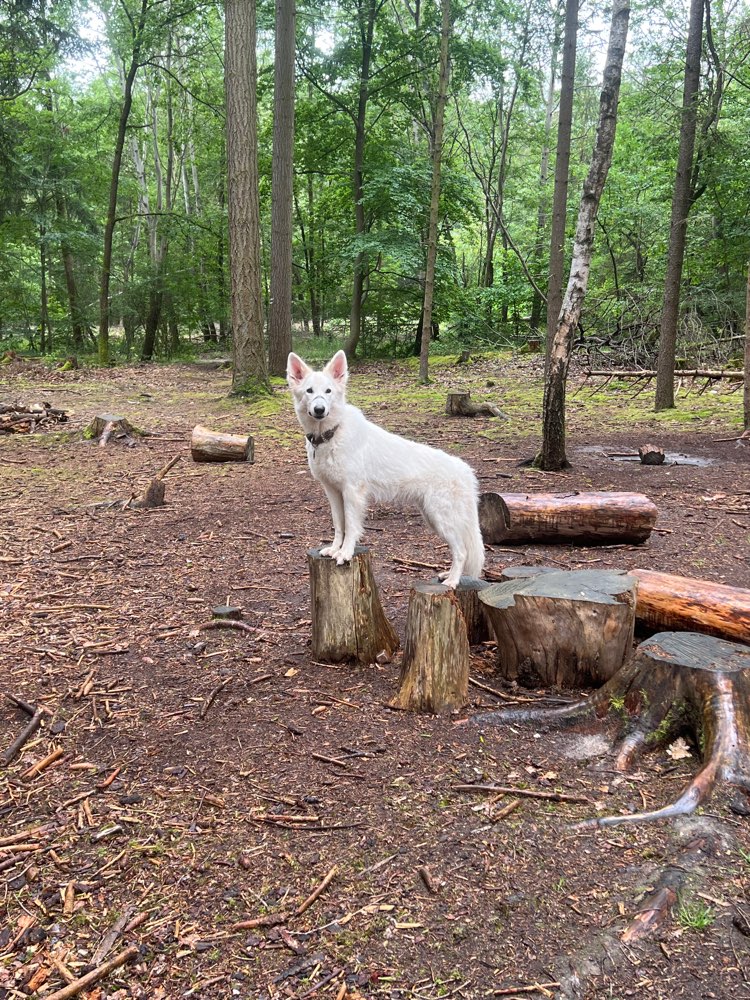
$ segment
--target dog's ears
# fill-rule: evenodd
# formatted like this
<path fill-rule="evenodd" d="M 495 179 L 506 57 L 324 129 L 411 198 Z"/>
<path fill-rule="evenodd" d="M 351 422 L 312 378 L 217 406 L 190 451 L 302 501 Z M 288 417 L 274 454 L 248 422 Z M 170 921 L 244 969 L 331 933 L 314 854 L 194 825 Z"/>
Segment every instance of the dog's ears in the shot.
<path fill-rule="evenodd" d="M 310 367 L 297 355 L 292 352 L 288 354 L 287 365 L 287 380 L 289 385 L 293 387 L 300 384 L 307 376 L 311 371 Z"/>
<path fill-rule="evenodd" d="M 348 377 L 348 367 L 346 355 L 343 350 L 339 350 L 328 363 L 325 367 L 324 370 L 333 380 L 345 382 Z"/>

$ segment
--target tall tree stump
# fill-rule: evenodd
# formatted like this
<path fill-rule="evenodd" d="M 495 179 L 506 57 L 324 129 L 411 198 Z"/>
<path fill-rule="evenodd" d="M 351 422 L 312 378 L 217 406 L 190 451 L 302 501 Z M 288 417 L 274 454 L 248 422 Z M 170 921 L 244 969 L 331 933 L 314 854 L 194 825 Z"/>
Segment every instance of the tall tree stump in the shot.
<path fill-rule="evenodd" d="M 193 430 L 191 437 L 191 456 L 195 462 L 245 462 L 252 463 L 254 459 L 254 441 L 250 435 L 243 435 L 215 432 L 198 424 Z"/>
<path fill-rule="evenodd" d="M 534 494 L 489 492 L 481 494 L 479 501 L 480 526 L 484 540 L 488 544 L 547 542 L 582 544 L 643 543 L 649 536 L 659 514 L 655 505 L 645 494 L 603 491 L 559 494 L 547 493 Z"/>
<path fill-rule="evenodd" d="M 468 391 L 448 392 L 446 403 L 446 415 L 451 416 L 474 417 L 479 415 L 493 417 L 503 417 L 504 415 L 498 407 L 488 402 L 478 403 L 472 401 Z"/>
<path fill-rule="evenodd" d="M 491 585 L 488 581 L 472 577 L 465 576 L 460 578 L 459 584 L 454 592 L 465 620 L 468 641 L 470 645 L 479 644 L 491 638 L 493 633 L 485 605 L 479 599 L 479 593 Z"/>
<path fill-rule="evenodd" d="M 435 713 L 461 707 L 468 699 L 468 686 L 470 651 L 465 619 L 455 592 L 441 584 L 420 584 L 412 587 L 409 603 L 404 653 L 402 662 L 399 691 L 393 700 L 394 706 L 405 710 Z"/>
<path fill-rule="evenodd" d="M 701 632 L 750 644 L 750 590 L 643 569 L 635 569 L 629 572 L 639 580 L 636 615 L 639 623 L 651 630 L 671 629 Z"/>
<path fill-rule="evenodd" d="M 354 661 L 367 664 L 375 662 L 377 655 L 384 651 L 390 656 L 399 646 L 399 639 L 384 614 L 373 573 L 369 549 L 358 545 L 351 562 L 338 566 L 334 560 L 320 555 L 320 549 L 308 551 L 308 563 L 310 575 L 313 659 L 325 662 Z"/>
<path fill-rule="evenodd" d="M 525 721 L 571 724 L 614 713 L 625 721 L 625 734 L 615 750 L 615 769 L 626 772 L 640 753 L 672 741 L 678 735 L 691 733 L 702 754 L 702 767 L 674 802 L 657 810 L 591 819 L 583 825 L 606 826 L 666 819 L 689 814 L 708 800 L 719 780 L 750 790 L 750 647 L 699 633 L 660 632 L 640 644 L 631 660 L 589 699 L 561 709 L 506 710 L 477 716 L 474 720 L 486 724 L 518 723 Z"/>
<path fill-rule="evenodd" d="M 584 571 L 540 573 L 491 586 L 479 593 L 479 599 L 485 605 L 497 639 L 498 668 L 507 680 L 516 680 L 529 674 L 536 675 L 544 686 L 568 688 L 602 684 L 621 668 L 632 647 L 635 617 L 636 581 L 622 572 Z"/>

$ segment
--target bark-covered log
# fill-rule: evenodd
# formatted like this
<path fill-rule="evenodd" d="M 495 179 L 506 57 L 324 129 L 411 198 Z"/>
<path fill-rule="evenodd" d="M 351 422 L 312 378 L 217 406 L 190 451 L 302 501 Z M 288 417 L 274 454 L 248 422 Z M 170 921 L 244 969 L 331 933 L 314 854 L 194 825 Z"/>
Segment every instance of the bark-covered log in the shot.
<path fill-rule="evenodd" d="M 470 652 L 465 620 L 459 601 L 454 591 L 440 584 L 421 584 L 412 588 L 409 604 L 405 645 L 402 663 L 399 692 L 392 701 L 395 706 L 404 710 L 437 713 L 445 710 L 460 708 L 468 699 L 468 684 Z"/>
<path fill-rule="evenodd" d="M 622 666 L 632 647 L 635 617 L 636 581 L 624 572 L 580 571 L 546 573 L 494 585 L 480 592 L 479 599 L 485 605 L 497 639 L 498 668 L 507 680 L 515 680 L 528 674 L 537 676 L 543 685 L 567 688 L 601 684 L 613 676 Z"/>
<path fill-rule="evenodd" d="M 493 404 L 487 402 L 481 403 L 475 403 L 470 398 L 470 393 L 466 391 L 448 393 L 446 404 L 446 415 L 453 416 L 474 417 L 478 415 L 494 417 L 500 417 L 504 416 L 501 410 Z"/>
<path fill-rule="evenodd" d="M 252 463 L 254 459 L 254 441 L 250 435 L 243 435 L 215 432 L 198 424 L 193 430 L 191 438 L 191 454 L 194 462 L 247 462 Z"/>
<path fill-rule="evenodd" d="M 630 573 L 639 580 L 636 615 L 639 624 L 650 630 L 675 630 L 696 631 L 750 644 L 750 590 L 643 569 L 633 569 Z"/>
<path fill-rule="evenodd" d="M 310 574 L 312 630 L 312 653 L 315 660 L 326 662 L 354 661 L 367 664 L 375 662 L 377 655 L 384 651 L 390 656 L 398 647 L 399 641 L 383 611 L 373 573 L 369 550 L 358 545 L 352 561 L 339 567 L 333 559 L 321 556 L 319 549 L 308 551 L 308 563 Z"/>
<path fill-rule="evenodd" d="M 479 501 L 480 526 L 486 544 L 505 544 L 517 542 L 552 542 L 572 544 L 605 544 L 620 543 L 639 544 L 647 540 L 655 523 L 658 512 L 655 504 L 643 494 L 623 492 L 574 492 L 562 494 L 546 493 L 537 494 L 488 492 L 481 494 Z"/>
<path fill-rule="evenodd" d="M 665 460 L 665 454 L 663 449 L 658 446 L 651 444 L 644 444 L 638 448 L 638 454 L 642 465 L 662 465 Z"/>

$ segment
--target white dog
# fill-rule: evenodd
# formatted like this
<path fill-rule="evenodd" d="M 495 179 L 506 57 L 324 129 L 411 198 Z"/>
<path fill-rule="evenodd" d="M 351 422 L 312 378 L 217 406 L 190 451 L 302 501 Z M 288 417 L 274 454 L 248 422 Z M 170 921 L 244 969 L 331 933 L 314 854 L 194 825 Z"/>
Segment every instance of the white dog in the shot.
<path fill-rule="evenodd" d="M 345 401 L 348 368 L 345 353 L 339 350 L 320 373 L 313 370 L 293 352 L 288 355 L 287 380 L 292 392 L 297 416 L 306 435 L 309 466 L 314 478 L 322 484 L 331 506 L 334 531 L 333 542 L 321 550 L 321 554 L 335 559 L 339 565 L 351 560 L 362 533 L 369 501 L 398 501 L 417 504 L 429 526 L 447 543 L 453 556 L 449 571 L 442 575 L 445 585 L 455 589 L 462 575 L 480 577 L 484 562 L 484 548 L 478 520 L 478 484 L 472 469 L 460 459 L 442 451 L 395 435 L 368 421 L 361 411 Z"/>

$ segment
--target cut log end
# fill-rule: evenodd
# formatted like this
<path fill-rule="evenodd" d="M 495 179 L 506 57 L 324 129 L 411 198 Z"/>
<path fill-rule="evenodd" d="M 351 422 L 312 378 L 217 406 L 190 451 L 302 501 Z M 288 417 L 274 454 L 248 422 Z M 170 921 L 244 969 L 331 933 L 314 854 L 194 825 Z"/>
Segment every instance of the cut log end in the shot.
<path fill-rule="evenodd" d="M 640 460 L 643 465 L 662 465 L 665 460 L 665 454 L 663 449 L 658 446 L 650 444 L 644 444 L 638 448 L 638 453 Z"/>
<path fill-rule="evenodd" d="M 391 655 L 399 647 L 399 640 L 383 611 L 368 549 L 358 545 L 351 561 L 339 567 L 333 559 L 321 555 L 319 548 L 308 552 L 311 591 L 312 649 L 314 659 L 323 662 L 353 661 L 368 664 L 375 662 L 379 654 Z"/>

